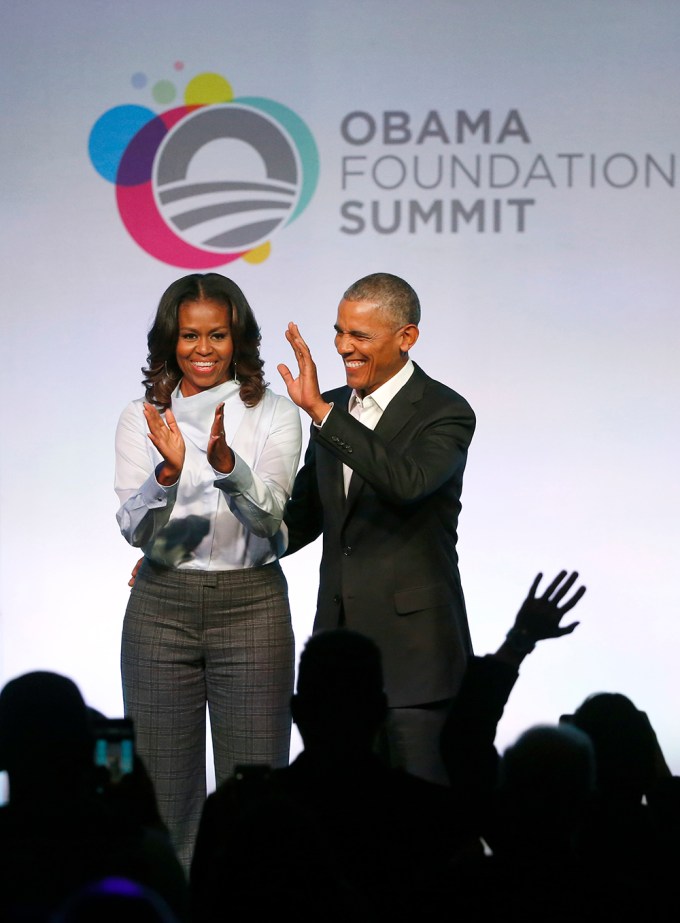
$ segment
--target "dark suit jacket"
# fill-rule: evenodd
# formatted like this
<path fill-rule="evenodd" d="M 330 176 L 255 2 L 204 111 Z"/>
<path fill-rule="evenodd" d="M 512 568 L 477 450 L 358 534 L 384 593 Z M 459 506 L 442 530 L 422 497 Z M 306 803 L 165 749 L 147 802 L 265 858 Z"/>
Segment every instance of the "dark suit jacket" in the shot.
<path fill-rule="evenodd" d="M 392 708 L 438 701 L 453 696 L 460 681 L 471 646 L 457 564 L 456 542 L 463 474 L 476 417 L 462 396 L 424 374 L 416 365 L 414 373 L 390 403 L 374 431 L 368 429 L 346 411 L 351 391 L 346 386 L 324 395 L 335 404 L 322 428 L 313 427 L 304 466 L 299 472 L 284 516 L 289 529 L 289 554 L 324 533 L 315 631 L 338 627 L 342 605 L 346 626 L 373 639 L 381 649 L 387 694 Z M 354 469 L 348 496 L 344 496 L 342 463 Z"/>

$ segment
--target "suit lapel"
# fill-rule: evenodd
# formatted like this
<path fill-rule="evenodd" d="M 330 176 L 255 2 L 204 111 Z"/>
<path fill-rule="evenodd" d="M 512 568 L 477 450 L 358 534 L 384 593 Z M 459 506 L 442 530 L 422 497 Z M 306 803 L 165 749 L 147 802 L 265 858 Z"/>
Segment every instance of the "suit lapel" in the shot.
<path fill-rule="evenodd" d="M 407 426 L 416 412 L 416 403 L 420 401 L 423 394 L 426 378 L 418 366 L 415 366 L 413 374 L 402 388 L 395 396 L 382 415 L 375 429 L 385 443 L 391 442 L 403 428 Z"/>
<path fill-rule="evenodd" d="M 403 387 L 390 402 L 375 427 L 375 431 L 385 443 L 390 443 L 410 422 L 414 416 L 417 409 L 416 405 L 422 398 L 427 377 L 414 362 L 414 372 Z M 345 519 L 349 515 L 365 484 L 364 480 L 357 474 L 353 472 L 349 485 L 345 506 Z M 340 463 L 340 478 L 342 481 L 342 467 Z"/>

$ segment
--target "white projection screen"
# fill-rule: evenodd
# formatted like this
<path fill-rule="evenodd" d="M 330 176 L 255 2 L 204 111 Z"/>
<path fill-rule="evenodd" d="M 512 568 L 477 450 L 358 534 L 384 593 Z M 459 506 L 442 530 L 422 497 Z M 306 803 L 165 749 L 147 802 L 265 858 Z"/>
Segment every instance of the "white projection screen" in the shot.
<path fill-rule="evenodd" d="M 120 411 L 140 390 L 148 327 L 162 290 L 180 275 L 213 267 L 243 287 L 261 324 L 268 381 L 281 392 L 276 362 L 289 361 L 284 326 L 296 320 L 317 359 L 322 388 L 343 383 L 332 332 L 338 300 L 349 283 L 370 272 L 388 270 L 409 280 L 420 295 L 424 313 L 414 361 L 468 398 L 479 419 L 468 460 L 459 533 L 460 567 L 475 650 L 482 654 L 498 647 L 536 573 L 577 569 L 589 590 L 574 614 L 582 623 L 570 638 L 544 642 L 526 662 L 499 731 L 501 747 L 530 724 L 555 721 L 594 691 L 623 691 L 648 713 L 674 772 L 680 771 L 675 705 L 678 700 L 678 372 L 680 256 L 680 62 L 680 5 L 674 0 L 307 0 L 235 2 L 34 0 L 4 4 L 0 36 L 2 79 L 2 450 L 0 454 L 0 683 L 35 668 L 71 675 L 89 703 L 112 716 L 122 713 L 118 653 L 129 571 L 137 556 L 118 533 L 113 485 L 113 436 Z M 173 202 L 163 192 L 181 158 L 160 140 L 192 107 L 256 115 L 287 151 L 270 207 L 261 205 L 261 239 L 243 245 L 238 224 L 219 226 L 207 244 L 197 227 L 171 229 Z M 201 146 L 183 179 L 265 176 L 269 142 L 250 143 L 244 115 L 233 132 Z M 319 544 L 286 560 L 298 651 L 309 635 L 314 615 Z M 133 175 L 146 156 L 147 178 Z"/>

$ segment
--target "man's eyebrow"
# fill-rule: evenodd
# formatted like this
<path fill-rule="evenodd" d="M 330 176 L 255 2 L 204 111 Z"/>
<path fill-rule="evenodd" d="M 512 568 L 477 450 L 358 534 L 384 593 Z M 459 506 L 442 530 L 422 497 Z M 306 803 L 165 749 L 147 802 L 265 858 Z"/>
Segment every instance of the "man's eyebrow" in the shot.
<path fill-rule="evenodd" d="M 369 335 L 366 331 L 358 330 L 353 330 L 343 331 L 337 323 L 333 325 L 336 333 L 341 334 L 345 333 L 351 336 L 359 336 L 364 337 Z"/>

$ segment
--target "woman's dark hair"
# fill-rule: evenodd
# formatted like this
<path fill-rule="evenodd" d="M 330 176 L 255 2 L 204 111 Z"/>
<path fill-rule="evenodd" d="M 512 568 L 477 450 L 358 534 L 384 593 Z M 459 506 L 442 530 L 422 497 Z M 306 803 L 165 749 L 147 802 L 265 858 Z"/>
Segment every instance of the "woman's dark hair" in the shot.
<path fill-rule="evenodd" d="M 147 367 L 142 369 L 146 400 L 164 411 L 170 406 L 172 394 L 182 376 L 176 359 L 176 351 L 179 334 L 179 309 L 185 302 L 212 301 L 223 305 L 230 311 L 231 333 L 234 351 L 232 368 L 234 376 L 240 383 L 240 398 L 247 407 L 256 406 L 263 397 L 266 385 L 262 369 L 264 364 L 259 355 L 260 331 L 249 303 L 236 283 L 218 273 L 194 274 L 184 277 L 172 283 L 161 297 L 154 322 L 148 334 L 148 348 Z"/>

